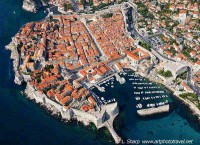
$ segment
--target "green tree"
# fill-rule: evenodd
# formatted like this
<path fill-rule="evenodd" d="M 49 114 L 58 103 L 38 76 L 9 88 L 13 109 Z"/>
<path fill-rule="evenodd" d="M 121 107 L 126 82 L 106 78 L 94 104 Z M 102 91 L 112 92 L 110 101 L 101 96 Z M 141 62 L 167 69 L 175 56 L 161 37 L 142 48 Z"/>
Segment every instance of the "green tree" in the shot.
<path fill-rule="evenodd" d="M 93 0 L 90 0 L 89 3 L 90 6 L 93 6 Z"/>
<path fill-rule="evenodd" d="M 64 10 L 65 11 L 67 11 L 71 9 L 72 8 L 71 4 L 67 3 L 65 3 L 63 4 Z"/>
<path fill-rule="evenodd" d="M 85 7 L 86 4 L 86 0 L 80 0 L 80 4 L 84 5 Z"/>

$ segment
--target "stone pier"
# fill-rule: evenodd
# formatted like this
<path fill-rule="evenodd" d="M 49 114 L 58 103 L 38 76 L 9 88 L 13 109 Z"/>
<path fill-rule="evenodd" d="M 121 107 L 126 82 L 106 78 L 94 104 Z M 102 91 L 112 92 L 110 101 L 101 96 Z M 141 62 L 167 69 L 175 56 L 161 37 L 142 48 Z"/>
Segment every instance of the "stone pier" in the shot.
<path fill-rule="evenodd" d="M 112 124 L 111 126 L 108 121 L 106 124 L 107 129 L 108 129 L 112 136 L 115 141 L 116 144 L 119 144 L 121 141 L 121 136 L 120 138 L 114 129 Z"/>
<path fill-rule="evenodd" d="M 169 108 L 169 104 L 161 106 L 160 106 L 156 108 L 150 108 L 138 110 L 137 113 L 141 116 L 146 116 L 156 114 L 167 112 L 169 112 L 170 106 Z"/>
<path fill-rule="evenodd" d="M 97 88 L 99 91 L 104 92 L 105 92 L 105 89 L 96 84 L 92 85 Z"/>
<path fill-rule="evenodd" d="M 119 74 L 117 73 L 115 74 L 116 80 L 120 82 L 120 84 L 124 84 L 126 82 L 124 78 L 119 76 Z"/>

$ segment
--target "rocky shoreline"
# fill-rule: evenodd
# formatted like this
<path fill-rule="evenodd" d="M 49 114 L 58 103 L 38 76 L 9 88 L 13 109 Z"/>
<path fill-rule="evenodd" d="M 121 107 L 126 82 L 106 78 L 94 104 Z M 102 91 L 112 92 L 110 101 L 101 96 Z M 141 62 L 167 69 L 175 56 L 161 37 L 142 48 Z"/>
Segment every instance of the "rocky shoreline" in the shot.
<path fill-rule="evenodd" d="M 35 89 L 28 83 L 27 83 L 25 91 L 26 96 L 31 100 L 33 100 L 37 103 L 39 104 L 47 110 L 51 112 L 51 115 L 61 118 L 64 122 L 75 121 L 79 122 L 86 126 L 90 125 L 92 122 L 96 126 L 97 130 L 100 128 L 105 127 L 108 129 L 112 136 L 116 144 L 119 144 L 121 141 L 121 137 L 119 137 L 113 128 L 113 122 L 116 116 L 118 115 L 119 111 L 118 106 L 117 108 L 117 103 L 110 104 L 101 106 L 101 110 L 89 113 L 78 110 L 73 108 L 65 112 L 60 105 L 53 101 L 47 98 L 40 96 L 38 96 L 38 92 L 33 90 Z M 110 117 L 108 121 L 104 122 L 102 116 L 106 115 L 105 114 L 105 111 Z"/>
<path fill-rule="evenodd" d="M 142 75 L 142 78 L 143 77 L 150 80 L 150 81 L 161 84 L 162 85 L 170 91 L 176 98 L 177 99 L 183 103 L 187 108 L 188 106 L 188 108 L 194 117 L 198 117 L 197 118 L 198 123 L 200 123 L 200 110 L 194 105 L 196 104 L 194 104 L 188 100 L 185 100 L 179 96 L 179 95 L 174 92 L 176 91 L 162 83 L 156 81 L 152 78 L 147 75 L 143 75 L 145 76 Z M 142 113 L 142 115 L 138 114 L 141 116 L 149 116 L 154 114 L 162 113 L 162 111 L 160 112 L 158 108 L 156 112 L 154 110 L 152 114 L 151 112 L 153 110 L 148 111 L 150 110 L 146 110 L 144 111 L 148 113 Z M 136 71 L 130 68 L 127 68 L 133 70 L 134 72 Z M 139 73 L 137 74 L 141 76 L 140 74 Z M 165 110 L 164 112 L 166 112 Z M 169 109 L 170 111 L 170 108 Z M 158 110 L 158 113 L 157 112 Z"/>
<path fill-rule="evenodd" d="M 145 77 L 151 81 L 161 84 L 165 87 L 172 93 L 173 93 L 173 94 L 176 98 L 177 99 L 181 102 L 187 107 L 188 107 L 188 108 L 194 117 L 198 117 L 197 118 L 198 123 L 200 123 L 200 111 L 195 105 L 195 104 L 188 100 L 186 100 L 180 97 L 176 92 L 174 92 L 176 91 L 162 83 L 156 81 L 149 77 Z"/>
<path fill-rule="evenodd" d="M 182 98 L 178 95 L 174 94 L 175 97 L 185 105 L 186 105 L 191 112 L 193 116 L 197 118 L 198 123 L 200 123 L 200 110 L 196 107 L 194 103 L 193 103 L 187 99 L 186 100 Z"/>
<path fill-rule="evenodd" d="M 6 49 L 11 51 L 11 55 L 10 57 L 13 61 L 13 69 L 15 74 L 15 78 L 14 82 L 19 85 L 21 85 L 24 81 L 26 84 L 26 88 L 25 93 L 27 97 L 28 98 L 39 104 L 44 108 L 50 112 L 54 116 L 60 116 L 61 120 L 63 120 L 66 122 L 73 120 L 75 120 L 82 123 L 87 126 L 91 124 L 92 123 L 94 123 L 97 129 L 104 127 L 108 129 L 112 136 L 116 144 L 120 143 L 121 139 L 117 134 L 113 128 L 113 121 L 117 115 L 118 115 L 119 111 L 117 104 L 117 103 L 108 104 L 106 105 L 100 106 L 100 109 L 99 109 L 94 112 L 85 112 L 77 109 L 71 108 L 69 110 L 65 110 L 60 104 L 55 101 L 50 99 L 44 94 L 42 94 L 35 89 L 34 87 L 29 84 L 30 76 L 20 72 L 20 68 L 19 67 L 21 63 L 21 55 L 19 52 L 19 45 L 16 40 L 14 36 L 11 41 L 6 47 Z M 110 117 L 109 118 L 108 120 L 105 120 L 104 117 L 105 115 Z"/>
<path fill-rule="evenodd" d="M 167 86 L 163 84 L 169 91 L 171 91 L 176 98 L 177 99 L 181 102 L 187 107 L 188 107 L 188 108 L 191 112 L 194 117 L 197 117 L 197 120 L 200 124 L 200 110 L 196 107 L 194 103 L 193 103 L 187 99 L 184 99 L 179 96 L 181 95 L 179 95 L 174 91 L 176 90 L 174 90 L 171 88 L 170 88 Z"/>
<path fill-rule="evenodd" d="M 51 115 L 60 117 L 62 119 L 66 121 L 75 120 L 82 123 L 87 126 L 88 125 L 92 122 L 89 117 L 87 121 L 84 117 L 82 118 L 78 118 L 75 116 L 69 115 L 70 117 L 70 119 L 66 119 L 61 116 L 63 116 L 63 112 L 57 109 L 54 105 L 47 103 L 43 96 L 41 97 L 39 101 L 32 96 L 27 93 L 26 91 L 26 95 L 30 100 L 34 100 L 37 104 L 38 103 L 43 107 L 50 112 L 51 112 Z M 27 79 L 25 75 L 20 73 L 19 69 L 20 59 L 20 55 L 18 52 L 18 46 L 14 38 L 12 38 L 12 42 L 8 45 L 5 48 L 11 51 L 11 59 L 13 59 L 13 64 L 15 75 L 15 83 L 20 85 L 23 81 L 25 82 L 29 82 L 25 79 Z M 146 116 L 156 114 L 165 112 L 169 112 L 169 105 L 167 106 L 161 106 L 157 108 L 153 108 L 140 110 L 138 114 L 142 116 Z M 23 8 L 28 11 L 33 12 L 37 12 L 37 5 L 34 0 L 24 0 L 23 4 Z M 198 116 L 199 123 L 200 121 L 200 112 L 196 106 L 192 103 L 179 97 L 178 95 L 174 95 L 177 97 L 182 101 L 183 101 L 185 105 L 189 106 L 190 110 L 192 110 L 194 115 Z M 110 125 L 104 124 L 104 125 L 109 127 L 111 131 L 109 132 L 113 132 L 114 139 L 116 143 L 120 143 L 121 139 L 121 138 L 116 135 L 115 131 L 111 130 L 113 129 L 111 125 L 111 128 Z M 117 116 L 114 115 L 119 113 L 118 112 L 114 112 L 113 119 Z M 173 90 L 171 90 L 172 89 L 167 87 L 169 86 L 164 86 L 173 92 L 175 91 Z M 152 79 L 151 79 L 154 83 L 156 81 Z M 147 78 L 149 76 L 142 76 Z M 69 113 L 73 113 L 75 114 L 73 111 Z M 33 96 L 32 92 L 29 94 L 32 94 Z"/>
<path fill-rule="evenodd" d="M 62 117 L 60 112 L 57 108 L 52 105 L 48 103 L 45 103 L 39 102 L 34 98 L 32 94 L 29 93 L 32 92 L 28 89 L 27 82 L 24 78 L 24 76 L 20 73 L 18 69 L 19 65 L 19 62 L 20 56 L 17 49 L 17 45 L 16 45 L 14 37 L 12 38 L 12 42 L 6 46 L 6 49 L 11 51 L 11 55 L 10 57 L 13 61 L 13 69 L 15 74 L 15 78 L 14 82 L 19 85 L 21 85 L 24 81 L 26 84 L 26 88 L 24 92 L 25 96 L 30 100 L 34 101 L 35 102 L 41 106 L 43 108 L 49 113 L 53 116 L 54 116 L 61 119 L 62 121 L 62 119 L 66 122 L 71 121 L 71 118 L 70 120 L 64 119 Z M 82 123 L 87 126 L 88 124 L 89 126 L 90 122 L 83 120 L 81 120 L 76 118 L 72 118 L 72 120 L 75 120 Z"/>
<path fill-rule="evenodd" d="M 36 13 L 38 11 L 38 7 L 35 1 L 33 0 L 23 0 L 23 4 L 22 8 L 27 11 L 30 12 Z"/>
<path fill-rule="evenodd" d="M 41 108 L 45 110 L 45 112 L 49 114 L 53 117 L 55 117 L 55 119 L 59 119 L 58 120 L 63 122 L 66 123 L 74 122 L 79 123 L 82 125 L 86 126 L 86 127 L 91 125 L 92 124 L 94 123 L 90 122 L 86 122 L 85 120 L 81 120 L 76 118 L 71 118 L 70 120 L 62 118 L 62 116 L 59 111 L 56 110 L 56 108 L 49 104 L 45 104 L 37 102 L 36 100 L 31 98 L 27 96 L 26 98 L 33 102 L 38 104 Z M 96 128 L 97 130 L 99 129 L 97 128 Z"/>
<path fill-rule="evenodd" d="M 24 80 L 24 79 L 21 73 L 20 73 L 18 69 L 19 65 L 20 57 L 18 52 L 16 42 L 15 44 L 14 38 L 12 38 L 12 42 L 5 47 L 6 49 L 11 51 L 11 55 L 10 57 L 13 61 L 13 69 L 15 74 L 15 78 L 14 82 L 19 85 L 21 85 Z"/>

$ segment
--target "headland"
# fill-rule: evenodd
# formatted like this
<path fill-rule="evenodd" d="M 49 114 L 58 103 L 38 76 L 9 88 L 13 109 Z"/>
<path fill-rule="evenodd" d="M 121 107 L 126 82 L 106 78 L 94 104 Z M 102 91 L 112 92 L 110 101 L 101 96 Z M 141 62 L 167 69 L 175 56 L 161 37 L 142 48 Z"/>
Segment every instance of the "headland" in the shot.
<path fill-rule="evenodd" d="M 103 92 L 105 90 L 97 84 L 113 75 L 121 84 L 126 81 L 117 74 L 125 68 L 129 68 L 135 71 L 139 74 L 144 77 L 150 76 L 152 78 L 168 87 L 174 88 L 179 85 L 169 83 L 179 75 L 187 71 L 189 76 L 191 66 L 185 63 L 175 62 L 164 57 L 154 50 L 150 50 L 143 44 L 145 40 L 138 31 L 137 19 L 138 19 L 137 5 L 130 1 L 107 6 L 106 9 L 102 9 L 93 13 L 80 13 L 81 5 L 70 4 L 64 5 L 57 5 L 58 9 L 61 14 L 53 14 L 50 12 L 47 18 L 38 22 L 32 22 L 25 24 L 13 38 L 11 43 L 6 48 L 11 50 L 11 58 L 14 60 L 13 63 L 15 74 L 15 83 L 20 84 L 26 81 L 26 93 L 29 98 L 50 108 L 61 115 L 63 119 L 68 120 L 75 119 L 82 122 L 87 125 L 92 121 L 97 128 L 107 127 L 116 143 L 120 143 L 121 139 L 117 134 L 113 128 L 113 121 L 119 112 L 117 102 L 106 104 L 101 103 L 98 96 L 90 89 L 91 85 L 96 87 Z M 169 104 L 161 104 L 159 107 L 149 106 L 149 108 L 143 108 L 137 111 L 139 115 L 150 115 L 169 111 Z M 25 0 L 23 6 L 27 11 L 36 12 L 36 3 L 32 0 Z M 192 93 L 192 90 L 186 82 L 182 81 L 181 86 L 184 91 Z M 196 111 L 196 108 L 192 106 L 191 108 Z M 73 6 L 74 12 L 71 11 Z M 197 110 L 195 114 L 199 113 Z"/>

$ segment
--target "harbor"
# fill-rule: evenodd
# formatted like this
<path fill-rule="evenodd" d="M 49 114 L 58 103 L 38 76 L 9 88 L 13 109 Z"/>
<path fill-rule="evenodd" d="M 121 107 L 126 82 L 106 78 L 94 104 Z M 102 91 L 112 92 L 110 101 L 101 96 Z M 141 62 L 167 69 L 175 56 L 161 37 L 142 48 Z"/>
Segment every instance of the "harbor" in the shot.
<path fill-rule="evenodd" d="M 153 82 L 147 81 L 145 78 L 141 77 L 133 71 L 129 69 L 124 69 L 124 71 L 118 74 L 120 78 L 126 78 L 126 82 L 128 81 L 130 89 L 129 90 L 131 94 L 131 98 L 133 101 L 133 106 L 136 110 L 136 112 L 142 112 L 139 110 L 151 110 L 146 114 L 152 115 L 158 113 L 164 112 L 168 112 L 169 110 L 169 104 L 171 101 L 171 99 L 168 91 L 163 90 L 161 86 Z M 123 86 L 118 80 L 117 82 L 117 78 L 111 77 L 106 80 L 105 80 L 98 84 L 98 87 L 93 87 L 93 90 L 101 92 L 101 93 L 97 96 L 101 96 L 100 94 L 104 94 L 107 90 L 108 89 L 115 89 L 116 84 Z M 102 95 L 105 97 L 101 97 L 101 101 L 105 103 L 106 104 L 115 100 L 114 95 L 112 99 L 109 95 Z M 99 88 L 103 88 L 104 91 L 99 90 Z M 165 109 L 163 109 L 163 106 L 166 106 Z"/>
<path fill-rule="evenodd" d="M 1 23 L 1 28 L 7 28 L 5 29 L 0 29 L 3 33 L 1 46 L 2 50 L 1 57 L 4 61 L 1 61 L 1 77 L 1 85 L 0 89 L 1 95 L 0 99 L 1 103 L 0 109 L 2 114 L 0 135 L 0 144 L 24 144 L 35 145 L 42 140 L 49 145 L 54 145 L 56 144 L 63 145 L 67 143 L 79 145 L 85 144 L 92 145 L 97 144 L 114 145 L 113 135 L 116 141 L 120 140 L 117 134 L 123 134 L 123 137 L 127 138 L 140 140 L 143 139 L 180 139 L 185 138 L 194 140 L 194 144 L 199 145 L 199 129 L 194 125 L 198 124 L 187 115 L 189 111 L 183 108 L 183 104 L 173 107 L 172 111 L 164 114 L 159 114 L 156 119 L 142 119 L 137 116 L 137 111 L 151 108 L 162 107 L 164 104 L 173 103 L 173 94 L 160 85 L 149 81 L 130 70 L 118 73 L 120 77 L 125 79 L 125 83 L 122 78 L 121 84 L 116 78 L 116 76 L 110 76 L 101 82 L 91 88 L 97 96 L 102 105 L 117 102 L 120 109 L 120 113 L 116 123 L 115 120 L 111 126 L 109 123 L 104 124 L 112 134 L 110 135 L 100 129 L 97 130 L 92 124 L 85 126 L 77 122 L 71 123 L 66 123 L 49 116 L 49 114 L 35 103 L 28 100 L 20 91 L 25 89 L 13 84 L 13 78 L 14 74 L 12 70 L 12 63 L 9 59 L 10 53 L 4 50 L 5 45 L 7 45 L 14 33 L 18 31 L 22 24 L 35 20 L 41 19 L 37 14 L 33 16 L 23 11 L 23 15 L 19 16 L 21 8 L 21 2 L 16 1 L 14 6 L 13 4 L 13 0 L 6 1 L 7 8 L 4 5 L 5 0 L 3 0 L 0 7 L 2 8 L 2 20 L 8 19 L 11 24 Z M 11 9 L 14 9 L 14 13 L 3 13 Z M 10 30 L 9 34 L 5 35 L 6 30 Z M 59 112 L 52 110 L 54 115 Z M 51 107 L 47 105 L 46 107 L 50 109 L 55 109 Z M 17 22 L 18 25 L 10 25 Z M 162 130 L 163 134 L 159 134 Z M 12 135 L 12 140 L 9 139 Z"/>

